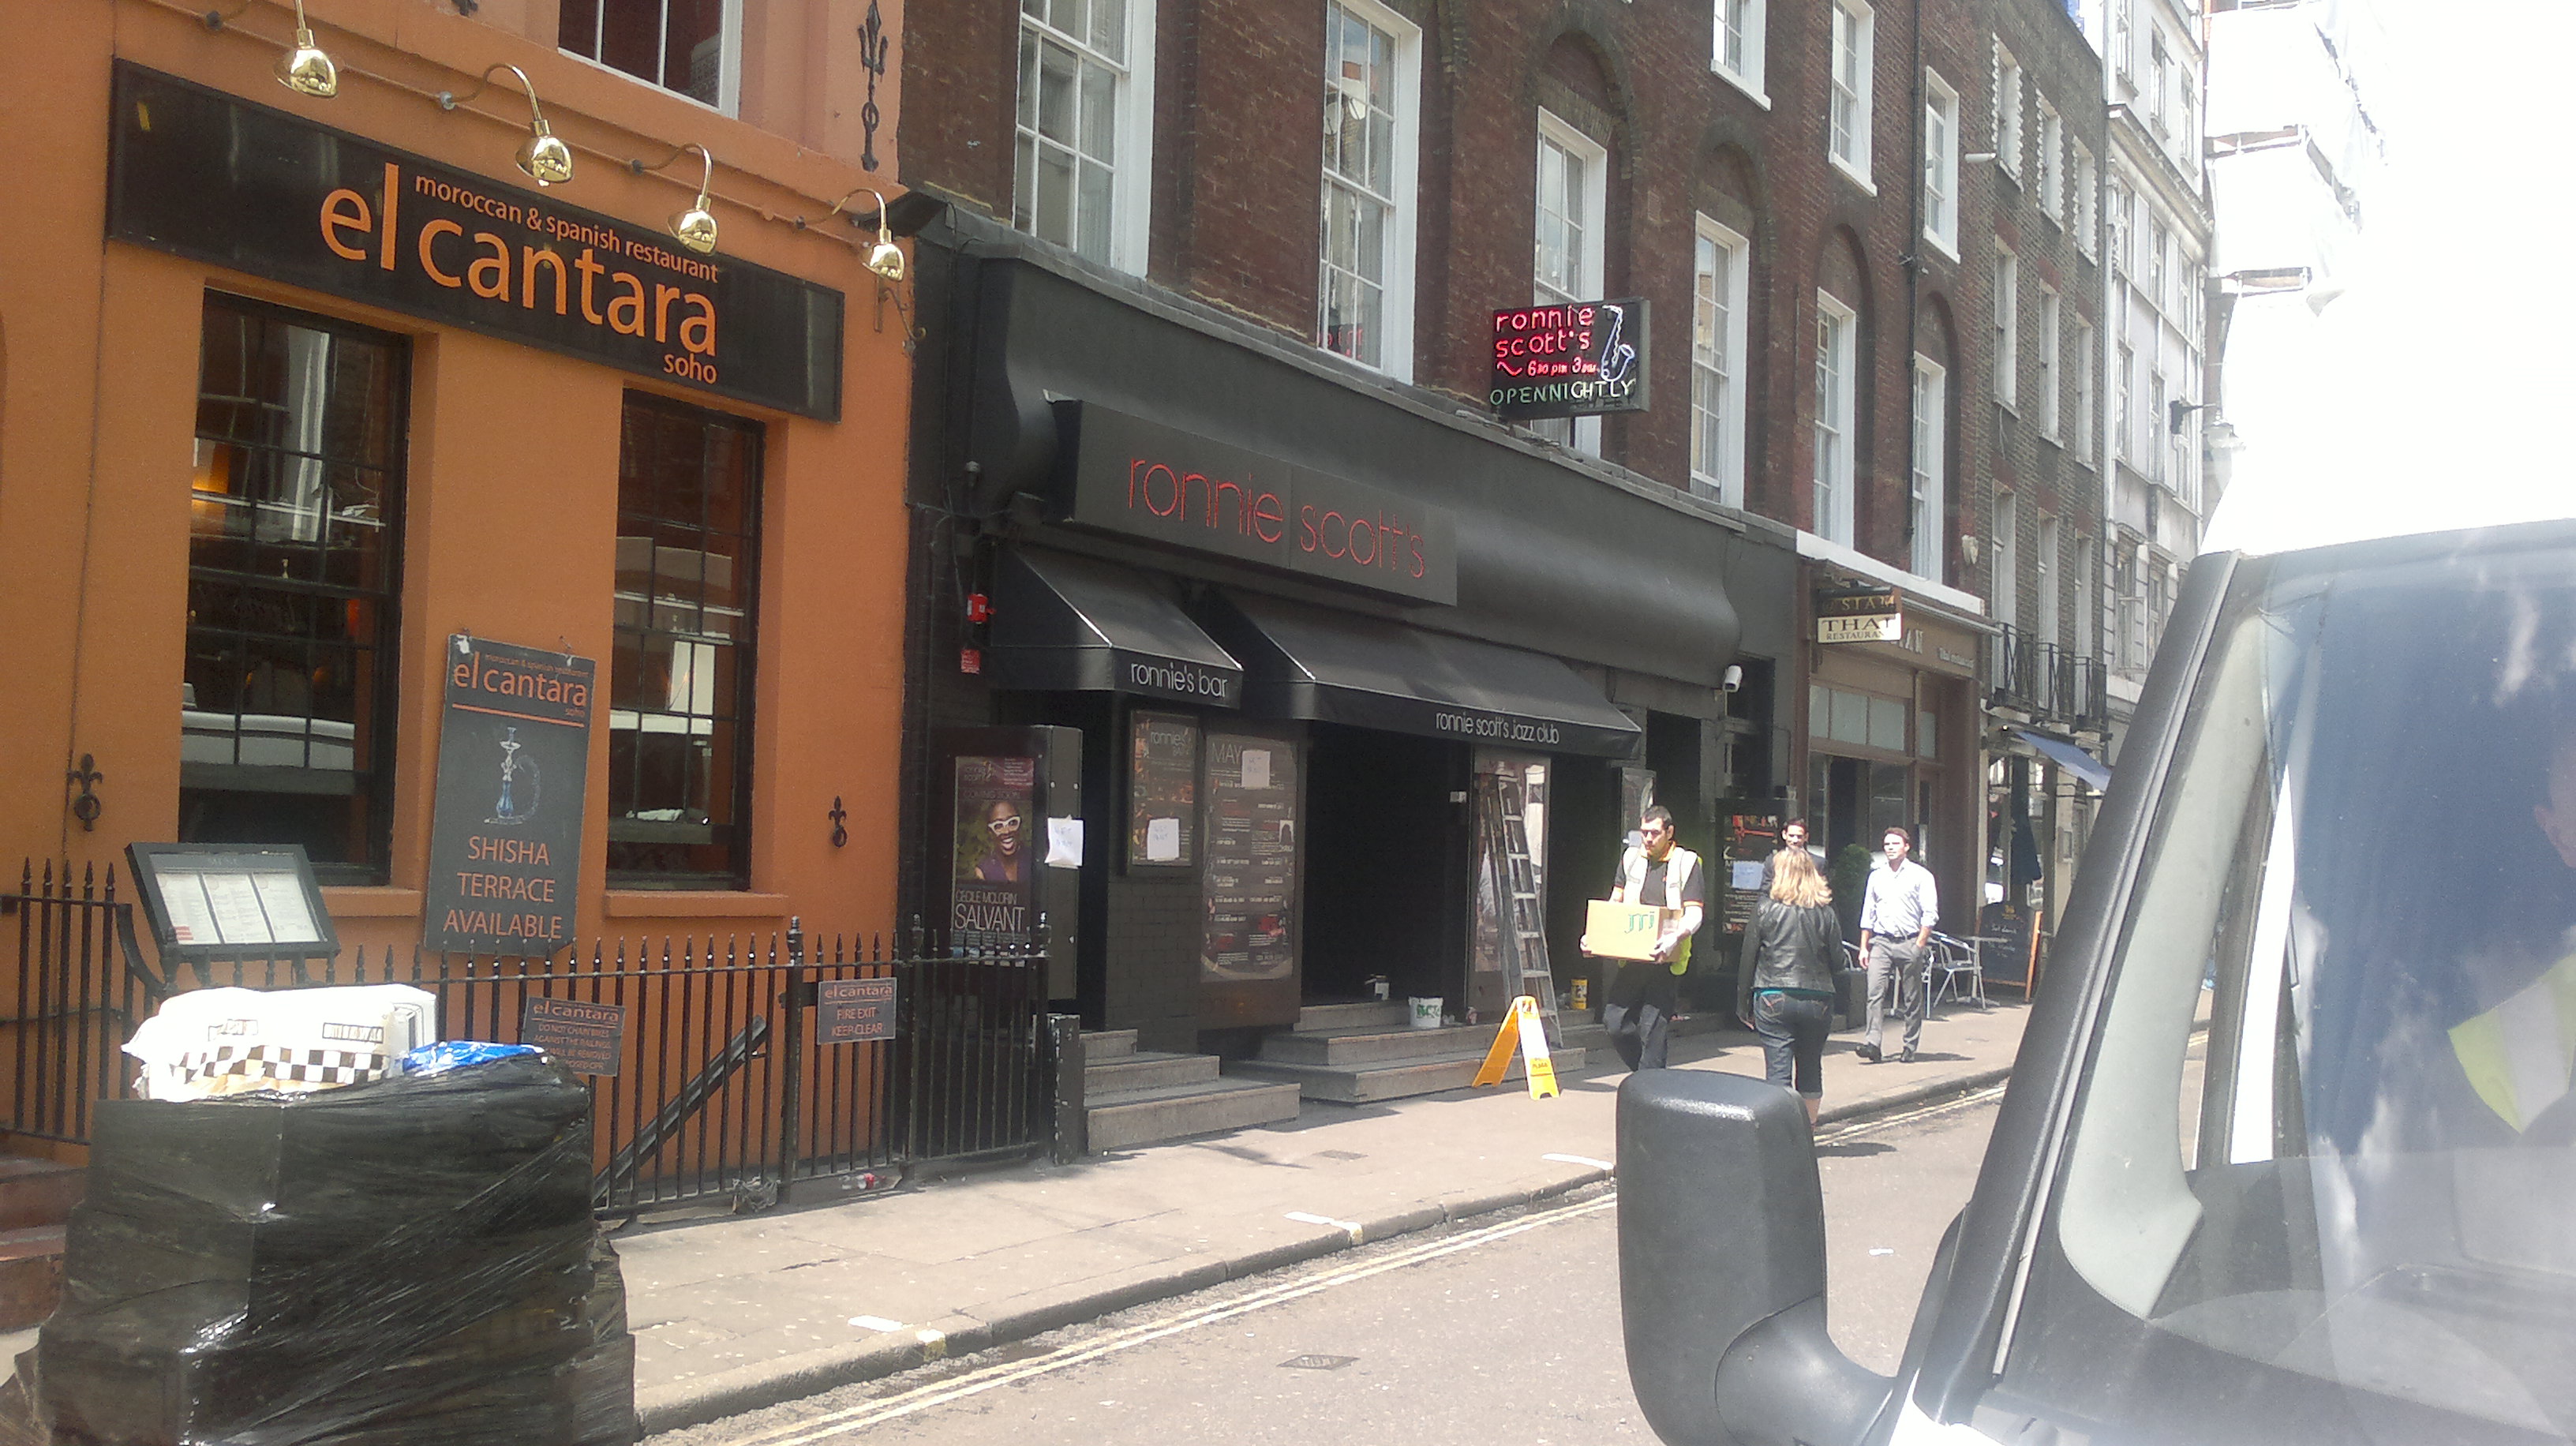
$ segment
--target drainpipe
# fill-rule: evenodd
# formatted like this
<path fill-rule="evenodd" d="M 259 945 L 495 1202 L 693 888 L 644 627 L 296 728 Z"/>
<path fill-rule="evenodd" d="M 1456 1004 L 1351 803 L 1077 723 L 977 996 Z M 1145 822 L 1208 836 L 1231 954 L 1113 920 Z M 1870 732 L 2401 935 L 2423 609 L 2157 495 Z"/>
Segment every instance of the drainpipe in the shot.
<path fill-rule="evenodd" d="M 2108 91 L 2116 71 L 2108 56 L 2103 59 L 2106 102 L 2101 164 L 2097 169 L 2094 213 L 2095 253 L 2101 276 L 2100 359 L 2095 401 L 2102 420 L 2099 452 L 2102 492 L 2099 524 L 2101 543 L 2091 604 L 2097 658 L 2102 666 L 2108 712 L 2108 681 L 2113 648 L 2113 629 L 2099 605 L 2100 595 L 2116 574 L 2116 427 L 2125 420 L 2111 416 L 2107 403 L 2117 394 L 2121 379 L 2115 375 L 2120 337 L 2125 327 L 2125 308 L 2118 308 L 2118 270 L 2108 244 L 2113 233 L 2108 208 L 2115 155 L 2110 128 L 2129 113 L 2127 105 L 2108 102 Z"/>

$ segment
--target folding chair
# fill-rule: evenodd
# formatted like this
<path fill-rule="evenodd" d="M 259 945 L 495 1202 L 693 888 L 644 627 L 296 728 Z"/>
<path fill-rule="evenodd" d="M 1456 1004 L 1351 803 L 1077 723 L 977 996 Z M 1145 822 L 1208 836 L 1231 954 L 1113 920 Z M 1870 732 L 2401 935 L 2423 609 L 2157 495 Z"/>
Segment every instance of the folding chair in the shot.
<path fill-rule="evenodd" d="M 1925 995 L 1927 1016 L 1943 997 L 1968 1000 L 1980 1008 L 1989 1007 L 1983 991 L 1981 955 L 1977 943 L 1935 931 L 1931 936 L 1926 965 Z"/>

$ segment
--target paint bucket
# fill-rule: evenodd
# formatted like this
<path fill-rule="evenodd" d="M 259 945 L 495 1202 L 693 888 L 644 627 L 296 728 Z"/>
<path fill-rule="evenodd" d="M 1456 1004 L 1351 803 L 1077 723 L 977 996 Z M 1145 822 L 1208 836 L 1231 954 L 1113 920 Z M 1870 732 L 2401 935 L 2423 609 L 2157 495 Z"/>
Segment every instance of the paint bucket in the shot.
<path fill-rule="evenodd" d="M 1408 997 L 1407 1001 L 1410 1012 L 1410 1026 L 1415 1029 L 1436 1029 L 1442 1027 L 1444 998 L 1440 997 Z"/>
<path fill-rule="evenodd" d="M 1588 979 L 1584 977 L 1577 977 L 1572 981 L 1571 1000 L 1571 1008 L 1576 1012 L 1589 1010 Z"/>

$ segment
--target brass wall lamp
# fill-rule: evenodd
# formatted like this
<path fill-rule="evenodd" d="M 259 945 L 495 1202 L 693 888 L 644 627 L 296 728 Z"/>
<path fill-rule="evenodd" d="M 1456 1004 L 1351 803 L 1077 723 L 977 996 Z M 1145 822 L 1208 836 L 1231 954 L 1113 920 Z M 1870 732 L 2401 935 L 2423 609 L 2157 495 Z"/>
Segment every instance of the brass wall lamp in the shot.
<path fill-rule="evenodd" d="M 701 154 L 704 164 L 701 182 L 693 205 L 669 218 L 669 231 L 685 249 L 699 255 L 712 254 L 718 245 L 719 225 L 709 208 L 713 161 L 711 152 L 698 143 L 682 143 L 661 161 L 649 163 L 633 157 L 626 163 L 636 176 L 666 167 L 691 150 Z"/>
<path fill-rule="evenodd" d="M 338 80 L 336 66 L 330 56 L 320 48 L 306 18 L 303 0 L 296 0 L 296 25 L 293 45 L 280 56 L 274 69 L 278 80 L 289 89 L 310 97 L 326 99 L 336 95 Z"/>
<path fill-rule="evenodd" d="M 881 194 L 872 188 L 863 187 L 852 191 L 836 202 L 825 218 L 839 214 L 848 202 L 859 194 L 870 194 L 878 202 L 875 217 L 878 235 L 866 258 L 865 264 L 869 270 L 889 282 L 900 282 L 906 274 L 907 259 L 894 239 L 888 215 L 887 203 Z M 864 225 L 864 217 L 851 215 L 851 225 Z"/>
<path fill-rule="evenodd" d="M 486 67 L 474 88 L 461 96 L 443 89 L 434 98 L 443 110 L 453 111 L 460 104 L 472 100 L 489 87 L 496 72 L 507 70 L 519 80 L 531 107 L 530 137 L 520 146 L 514 159 L 519 169 L 542 187 L 569 182 L 574 174 L 574 156 L 568 145 L 551 133 L 530 80 L 518 67 L 503 62 Z"/>

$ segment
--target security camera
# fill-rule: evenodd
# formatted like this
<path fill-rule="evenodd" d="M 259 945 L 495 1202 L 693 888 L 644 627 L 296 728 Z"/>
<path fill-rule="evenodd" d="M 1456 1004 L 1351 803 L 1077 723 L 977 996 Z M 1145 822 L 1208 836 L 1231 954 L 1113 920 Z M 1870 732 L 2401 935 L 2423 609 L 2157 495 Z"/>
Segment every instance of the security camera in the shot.
<path fill-rule="evenodd" d="M 1729 664 L 1724 670 L 1721 677 L 1720 690 L 1726 693 L 1733 693 L 1739 691 L 1743 683 L 1743 670 L 1740 665 Z"/>

